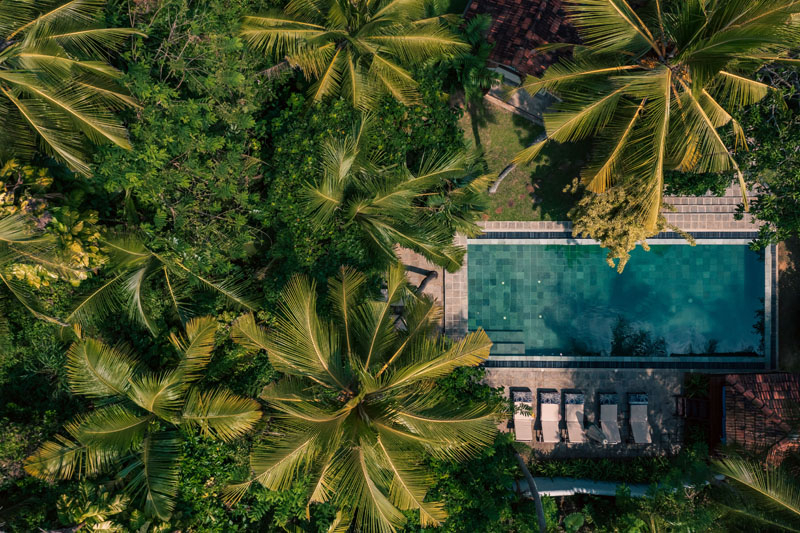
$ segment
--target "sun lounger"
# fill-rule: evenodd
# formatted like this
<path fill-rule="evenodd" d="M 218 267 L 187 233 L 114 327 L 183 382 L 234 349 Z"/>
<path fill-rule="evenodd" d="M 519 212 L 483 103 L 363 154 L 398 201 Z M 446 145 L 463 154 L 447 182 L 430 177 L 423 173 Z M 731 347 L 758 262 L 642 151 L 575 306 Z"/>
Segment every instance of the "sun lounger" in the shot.
<path fill-rule="evenodd" d="M 565 393 L 565 417 L 569 442 L 574 443 L 583 443 L 586 439 L 584 427 L 584 408 L 585 402 L 584 395 L 580 393 Z"/>
<path fill-rule="evenodd" d="M 533 441 L 533 434 L 532 398 L 532 393 L 529 391 L 512 391 L 512 398 L 514 405 L 514 428 L 516 440 L 523 442 L 529 442 Z"/>
<path fill-rule="evenodd" d="M 600 416 L 601 428 L 605 438 L 606 443 L 611 444 L 616 444 L 621 442 L 620 432 L 618 422 L 618 400 L 616 394 L 599 394 L 600 406 Z"/>
<path fill-rule="evenodd" d="M 547 443 L 556 443 L 560 442 L 559 420 L 560 420 L 560 398 L 558 392 L 544 392 L 539 394 L 539 402 L 542 438 L 542 442 Z"/>
<path fill-rule="evenodd" d="M 629 394 L 630 420 L 630 424 L 635 444 L 646 444 L 651 443 L 650 429 L 648 419 L 648 398 L 646 394 L 641 393 Z"/>

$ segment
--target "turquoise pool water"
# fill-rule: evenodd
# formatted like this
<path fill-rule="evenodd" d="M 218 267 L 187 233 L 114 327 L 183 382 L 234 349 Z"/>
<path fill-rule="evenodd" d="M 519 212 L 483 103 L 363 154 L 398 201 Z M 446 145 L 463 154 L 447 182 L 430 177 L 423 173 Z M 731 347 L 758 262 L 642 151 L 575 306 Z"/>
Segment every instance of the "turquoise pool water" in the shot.
<path fill-rule="evenodd" d="M 605 263 L 606 250 L 596 245 L 470 244 L 468 248 L 468 324 L 470 331 L 482 326 L 496 344 L 492 353 L 506 355 L 597 355 L 636 356 L 703 354 L 763 354 L 763 319 L 765 284 L 765 266 L 762 256 L 743 245 L 652 245 L 649 252 L 637 248 L 623 273 L 619 274 Z"/>

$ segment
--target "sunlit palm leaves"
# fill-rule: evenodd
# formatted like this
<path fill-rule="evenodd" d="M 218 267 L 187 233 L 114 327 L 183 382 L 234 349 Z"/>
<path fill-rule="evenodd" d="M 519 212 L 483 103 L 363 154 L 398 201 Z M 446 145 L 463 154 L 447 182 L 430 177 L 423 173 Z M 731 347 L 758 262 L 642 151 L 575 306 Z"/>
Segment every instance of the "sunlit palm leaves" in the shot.
<path fill-rule="evenodd" d="M 69 479 L 76 475 L 90 475 L 112 471 L 125 481 L 127 492 L 142 499 L 146 513 L 166 520 L 174 506 L 180 463 L 180 426 L 194 427 L 210 437 L 231 441 L 249 431 L 261 416 L 258 403 L 250 399 L 239 397 L 222 388 L 203 390 L 196 385 L 211 357 L 217 325 L 212 317 L 192 319 L 186 326 L 186 336 L 173 335 L 171 341 L 181 356 L 178 363 L 172 370 L 150 371 L 125 347 L 111 347 L 96 339 L 80 339 L 71 346 L 67 355 L 67 376 L 73 393 L 95 400 L 95 408 L 65 425 L 66 436 L 57 435 L 55 440 L 47 442 L 26 460 L 25 468 L 31 475 L 48 480 Z"/>
<path fill-rule="evenodd" d="M 735 490 L 741 494 L 742 501 L 724 500 L 720 502 L 732 520 L 753 524 L 754 528 L 766 530 L 800 531 L 800 487 L 796 480 L 777 468 L 735 457 L 729 457 L 714 462 L 716 470 L 725 476 Z"/>
<path fill-rule="evenodd" d="M 528 162 L 537 156 L 547 141 L 568 142 L 591 137 L 596 139 L 593 156 L 581 175 L 588 191 L 601 194 L 616 184 L 626 188 L 629 196 L 637 198 L 635 208 L 648 228 L 655 229 L 662 203 L 664 170 L 699 172 L 735 172 L 745 193 L 742 174 L 717 129 L 730 124 L 738 146 L 744 143 L 742 129 L 728 111 L 757 101 L 767 94 L 769 86 L 749 78 L 763 64 L 783 60 L 800 42 L 800 3 L 790 0 L 685 0 L 678 2 L 652 2 L 647 9 L 634 9 L 624 0 L 571 0 L 565 7 L 586 45 L 576 49 L 573 57 L 550 67 L 541 79 L 529 78 L 523 87 L 532 93 L 545 89 L 557 93 L 562 99 L 553 112 L 545 113 L 546 140 L 533 145 L 517 155 L 516 162 Z"/>
<path fill-rule="evenodd" d="M 436 526 L 446 517 L 441 503 L 425 501 L 425 495 L 433 480 L 422 462 L 426 454 L 445 460 L 462 460 L 492 441 L 496 430 L 496 414 L 491 406 L 468 407 L 442 399 L 433 381 L 460 366 L 477 365 L 488 357 L 491 342 L 483 331 L 473 332 L 457 343 L 437 336 L 441 311 L 431 300 L 412 294 L 407 288 L 403 266 L 395 266 L 388 272 L 384 300 L 364 299 L 364 276 L 345 267 L 338 277 L 329 281 L 328 296 L 335 318 L 330 322 L 317 315 L 317 293 L 315 285 L 302 277 L 295 277 L 284 290 L 280 317 L 269 332 L 256 325 L 251 314 L 243 317 L 234 325 L 234 339 L 249 348 L 266 350 L 274 367 L 290 376 L 265 388 L 261 396 L 277 412 L 272 429 L 276 437 L 252 451 L 253 481 L 229 488 L 228 497 L 235 502 L 254 480 L 274 490 L 286 488 L 296 479 L 311 480 L 310 502 L 331 502 L 343 511 L 339 524 L 345 529 L 354 520 L 360 531 L 390 532 L 404 522 L 403 510 L 418 510 L 423 526 Z M 405 308 L 399 319 L 394 310 L 402 302 Z"/>
<path fill-rule="evenodd" d="M 152 315 L 146 304 L 146 294 L 157 282 L 165 300 L 183 323 L 192 315 L 186 295 L 188 288 L 182 281 L 187 278 L 202 288 L 221 294 L 232 305 L 238 308 L 255 309 L 256 305 L 253 299 L 245 295 L 244 284 L 230 281 L 213 281 L 194 272 L 172 254 L 162 254 L 151 251 L 136 236 L 128 234 L 109 237 L 103 242 L 103 249 L 110 256 L 111 273 L 104 282 L 83 296 L 67 317 L 67 322 L 85 324 L 103 319 L 113 312 L 125 309 L 131 319 L 146 327 L 154 335 L 158 329 Z"/>
<path fill-rule="evenodd" d="M 425 19 L 425 0 L 291 0 L 283 12 L 245 17 L 240 35 L 252 45 L 263 50 L 279 61 L 285 58 L 292 66 L 300 69 L 308 80 L 315 80 L 309 91 L 309 98 L 314 102 L 330 95 L 341 95 L 357 107 L 372 108 L 381 94 L 389 94 L 405 104 L 419 103 L 417 83 L 403 65 L 418 64 L 430 59 L 442 59 L 466 50 L 468 46 L 461 41 L 436 18 Z"/>
<path fill-rule="evenodd" d="M 0 288 L 4 287 L 20 303 L 36 317 L 51 322 L 61 324 L 59 320 L 47 315 L 41 307 L 25 280 L 16 279 L 10 269 L 12 265 L 26 264 L 41 265 L 51 270 L 66 272 L 71 270 L 67 264 L 58 260 L 52 252 L 54 242 L 50 238 L 35 231 L 30 221 L 19 215 L 11 215 L 0 219 Z"/>
<path fill-rule="evenodd" d="M 3 140 L 0 144 L 0 159 L 29 154 L 40 150 L 66 163 L 72 169 L 89 176 L 90 170 L 86 156 L 89 143 L 111 142 L 123 147 L 129 147 L 125 129 L 114 113 L 133 102 L 115 82 L 121 73 L 105 61 L 105 50 L 116 50 L 129 36 L 140 33 L 130 29 L 101 27 L 105 0 L 1 0 L 0 5 L 0 134 Z"/>
<path fill-rule="evenodd" d="M 403 166 L 388 166 L 382 161 L 381 154 L 369 146 L 370 119 L 363 119 L 350 135 L 327 141 L 321 150 L 322 168 L 321 177 L 307 188 L 306 197 L 313 221 L 321 228 L 327 228 L 336 221 L 342 221 L 346 225 L 355 224 L 363 234 L 365 240 L 380 253 L 393 258 L 395 244 L 418 252 L 434 263 L 453 271 L 460 268 L 464 250 L 452 243 L 455 232 L 473 235 L 479 232 L 475 221 L 484 208 L 487 182 L 473 173 L 467 156 L 462 152 L 425 157 L 416 173 Z"/>

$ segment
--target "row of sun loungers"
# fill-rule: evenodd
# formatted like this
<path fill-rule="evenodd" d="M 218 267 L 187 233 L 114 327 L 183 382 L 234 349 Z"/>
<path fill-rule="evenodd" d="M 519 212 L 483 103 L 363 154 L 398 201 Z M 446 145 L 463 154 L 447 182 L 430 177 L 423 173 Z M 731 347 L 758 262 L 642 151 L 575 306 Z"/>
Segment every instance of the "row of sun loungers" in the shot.
<path fill-rule="evenodd" d="M 598 393 L 599 409 L 599 430 L 595 427 L 585 428 L 585 396 L 579 392 L 564 392 L 564 414 L 567 438 L 570 443 L 584 443 L 587 439 L 587 434 L 595 440 L 601 441 L 605 444 L 616 444 L 622 441 L 620 434 L 618 400 L 617 394 Z M 546 443 L 561 443 L 560 421 L 561 409 L 561 393 L 548 391 L 538 393 L 539 418 L 541 435 L 540 441 Z M 534 440 L 534 422 L 533 395 L 531 391 L 512 391 L 514 406 L 514 427 L 517 441 L 530 442 Z M 643 393 L 628 394 L 630 428 L 634 443 L 645 444 L 652 442 L 648 419 L 648 396 Z"/>

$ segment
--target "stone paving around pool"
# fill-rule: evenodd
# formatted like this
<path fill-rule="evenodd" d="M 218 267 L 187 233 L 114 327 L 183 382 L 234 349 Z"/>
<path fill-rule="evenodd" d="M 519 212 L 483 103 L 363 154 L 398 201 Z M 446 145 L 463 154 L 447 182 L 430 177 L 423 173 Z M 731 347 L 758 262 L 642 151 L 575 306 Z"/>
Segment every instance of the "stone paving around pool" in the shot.
<path fill-rule="evenodd" d="M 675 397 L 683 393 L 683 372 L 671 370 L 541 369 L 492 368 L 487 374 L 486 382 L 493 387 L 502 387 L 507 397 L 512 389 L 523 388 L 532 391 L 534 424 L 534 439 L 540 433 L 541 425 L 538 421 L 538 393 L 553 391 L 574 393 L 583 392 L 585 401 L 585 428 L 599 423 L 599 408 L 598 393 L 616 393 L 618 400 L 618 421 L 622 442 L 614 445 L 604 445 L 592 442 L 575 444 L 566 442 L 566 428 L 562 404 L 559 427 L 562 434 L 562 442 L 553 445 L 535 441 L 527 442 L 537 456 L 560 457 L 627 457 L 643 455 L 674 454 L 679 451 L 683 437 L 683 420 L 675 414 Z M 646 393 L 648 398 L 648 418 L 652 440 L 652 444 L 634 444 L 631 434 L 628 399 L 628 393 Z M 514 431 L 512 421 L 499 426 L 502 431 Z"/>

